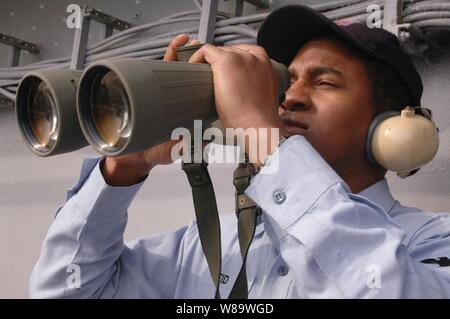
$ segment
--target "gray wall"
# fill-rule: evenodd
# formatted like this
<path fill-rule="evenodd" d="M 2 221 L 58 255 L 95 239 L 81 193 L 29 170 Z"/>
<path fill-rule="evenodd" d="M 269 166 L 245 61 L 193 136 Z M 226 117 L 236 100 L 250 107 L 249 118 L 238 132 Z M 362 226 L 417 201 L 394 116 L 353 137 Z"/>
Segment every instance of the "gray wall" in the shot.
<path fill-rule="evenodd" d="M 0 107 L 0 298 L 28 298 L 27 283 L 31 269 L 39 254 L 40 246 L 57 208 L 64 202 L 65 192 L 77 179 L 83 156 L 95 155 L 90 148 L 74 153 L 47 159 L 37 158 L 30 153 L 22 141 L 11 110 Z M 449 113 L 450 89 L 450 52 L 420 67 L 426 86 L 423 104 L 432 108 L 441 131 L 441 145 L 437 158 L 416 176 L 402 181 L 393 175 L 388 176 L 393 193 L 402 203 L 433 211 L 450 211 L 450 117 Z M 126 234 L 126 240 L 151 233 L 171 231 L 193 220 L 194 213 L 190 190 L 185 175 L 177 164 L 155 169 L 129 210 L 130 216 Z M 42 0 L 37 1 L 15 0 L 0 0 L 0 31 L 39 43 L 45 48 L 40 57 L 24 56 L 25 62 L 70 54 L 72 32 L 66 28 L 63 19 L 67 4 L 76 1 Z M 160 1 L 86 0 L 85 3 L 137 24 L 141 24 L 176 12 L 193 9 L 194 5 L 190 0 L 180 1 Z M 234 208 L 232 177 L 233 165 L 212 165 L 210 170 L 215 186 L 220 213 L 232 213 Z M 8 51 L 0 44 L 0 66 L 5 65 Z M 98 27 L 92 31 L 91 41 L 99 40 L 102 30 Z M 220 4 L 223 10 L 233 9 L 232 0 Z M 302 1 L 275 1 L 277 6 Z M 137 20 L 134 13 L 139 10 L 142 15 Z M 252 7 L 247 7 L 246 12 L 253 12 Z"/>

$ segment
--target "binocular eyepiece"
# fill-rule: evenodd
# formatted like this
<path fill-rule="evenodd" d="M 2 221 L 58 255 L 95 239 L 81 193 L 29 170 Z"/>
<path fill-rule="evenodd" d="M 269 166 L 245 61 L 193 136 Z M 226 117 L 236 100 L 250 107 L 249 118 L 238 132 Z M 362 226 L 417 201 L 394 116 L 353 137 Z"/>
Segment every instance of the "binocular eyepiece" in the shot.
<path fill-rule="evenodd" d="M 79 119 L 83 129 L 91 144 L 104 153 L 113 153 L 124 147 L 130 137 L 132 130 L 133 114 L 127 92 L 123 83 L 115 72 L 103 66 L 98 66 L 89 72 L 81 84 L 87 91 L 79 92 L 79 98 L 82 103 L 82 107 L 78 109 L 81 113 Z"/>
<path fill-rule="evenodd" d="M 88 144 L 82 133 L 78 120 L 76 108 L 76 99 L 77 85 L 82 72 L 64 69 L 49 69 L 31 72 L 22 79 L 17 92 L 16 109 L 16 116 L 19 128 L 27 144 L 33 153 L 39 156 L 48 156 L 66 153 L 77 150 L 84 147 Z"/>

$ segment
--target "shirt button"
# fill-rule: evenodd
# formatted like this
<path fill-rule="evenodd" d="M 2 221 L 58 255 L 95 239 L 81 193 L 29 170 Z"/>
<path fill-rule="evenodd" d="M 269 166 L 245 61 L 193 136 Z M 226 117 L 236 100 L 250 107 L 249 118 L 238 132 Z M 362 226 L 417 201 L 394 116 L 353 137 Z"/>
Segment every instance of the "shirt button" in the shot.
<path fill-rule="evenodd" d="M 273 193 L 273 200 L 276 204 L 280 205 L 285 202 L 286 198 L 286 195 L 284 191 L 280 190 L 275 190 Z"/>
<path fill-rule="evenodd" d="M 282 267 L 281 265 L 278 269 L 278 275 L 281 276 L 286 276 L 288 274 L 289 270 L 287 266 L 282 265 Z"/>

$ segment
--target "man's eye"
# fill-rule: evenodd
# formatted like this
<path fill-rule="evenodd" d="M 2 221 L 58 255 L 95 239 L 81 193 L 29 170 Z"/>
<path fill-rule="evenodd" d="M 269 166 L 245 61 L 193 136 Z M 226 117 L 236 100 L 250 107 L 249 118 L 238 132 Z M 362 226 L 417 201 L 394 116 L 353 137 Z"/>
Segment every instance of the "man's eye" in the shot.
<path fill-rule="evenodd" d="M 318 84 L 318 86 L 330 86 L 334 87 L 335 86 L 334 83 L 326 81 L 319 81 Z"/>

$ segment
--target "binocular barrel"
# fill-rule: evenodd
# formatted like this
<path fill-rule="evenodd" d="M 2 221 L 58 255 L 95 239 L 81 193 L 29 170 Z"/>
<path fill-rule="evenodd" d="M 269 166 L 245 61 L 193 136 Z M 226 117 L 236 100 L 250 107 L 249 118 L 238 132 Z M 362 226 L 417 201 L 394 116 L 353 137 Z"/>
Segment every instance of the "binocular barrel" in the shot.
<path fill-rule="evenodd" d="M 89 142 L 99 153 L 109 156 L 114 156 L 137 151 L 153 146 L 170 139 L 172 130 L 178 127 L 191 129 L 196 118 L 207 122 L 218 117 L 214 107 L 214 96 L 212 75 L 209 65 L 156 61 L 146 62 L 129 59 L 102 61 L 89 66 L 85 71 L 80 81 L 77 104 L 80 124 L 85 135 Z"/>
<path fill-rule="evenodd" d="M 74 151 L 89 144 L 97 151 L 106 156 L 117 156 L 143 150 L 171 139 L 172 131 L 177 128 L 193 129 L 194 120 L 202 120 L 206 127 L 218 118 L 215 106 L 213 76 L 210 65 L 181 62 L 145 61 L 134 59 L 108 59 L 91 64 L 83 72 L 59 69 L 37 71 L 26 75 L 21 82 L 17 94 L 17 120 L 26 142 L 33 152 L 40 156 L 49 156 Z M 284 65 L 271 61 L 279 82 L 279 96 L 281 101 L 290 83 L 290 74 Z"/>

